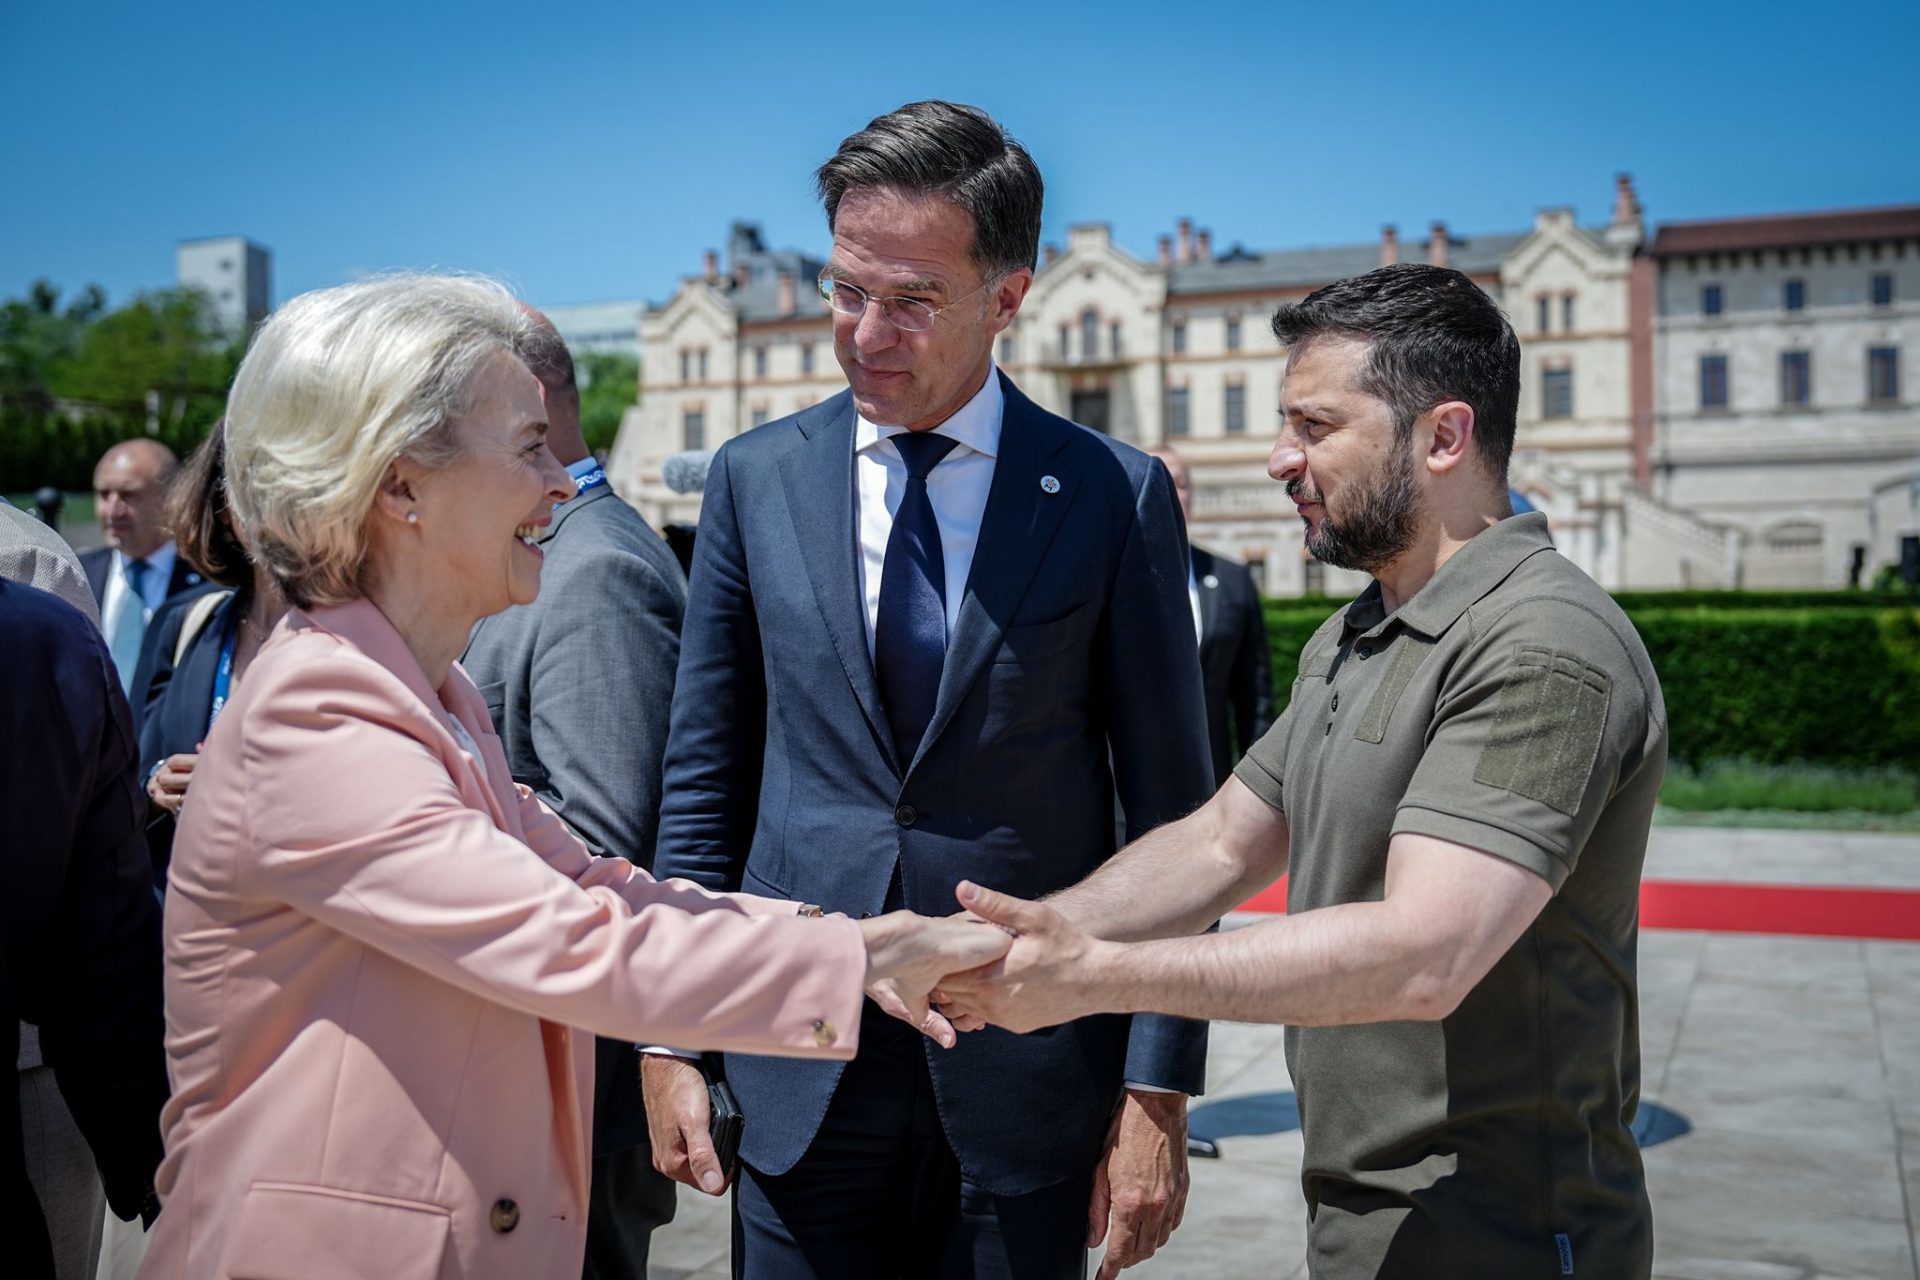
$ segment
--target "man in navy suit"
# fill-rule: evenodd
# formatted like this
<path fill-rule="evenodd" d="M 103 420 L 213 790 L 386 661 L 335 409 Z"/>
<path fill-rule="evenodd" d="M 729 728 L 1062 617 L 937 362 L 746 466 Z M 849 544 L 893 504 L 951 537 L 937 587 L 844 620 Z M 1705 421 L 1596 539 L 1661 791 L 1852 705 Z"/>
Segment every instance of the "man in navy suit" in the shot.
<path fill-rule="evenodd" d="M 1113 853 L 1116 791 L 1132 836 L 1191 811 L 1211 790 L 1183 523 L 1167 473 L 1144 454 L 1040 410 L 994 367 L 990 351 L 1032 285 L 1043 183 L 1029 155 L 982 111 L 925 101 L 880 118 L 847 140 L 817 174 L 834 240 L 822 285 L 849 391 L 722 446 L 706 485 L 665 766 L 656 873 L 803 901 L 863 918 L 900 905 L 946 915 L 964 877 L 1037 896 L 1070 885 Z M 734 1213 L 734 1275 L 750 1277 L 1084 1277 L 1089 1244 L 1108 1242 L 1102 1278 L 1152 1254 L 1178 1223 L 1186 1197 L 1185 1105 L 1204 1082 L 1205 1024 L 1151 1017 L 1094 1017 L 1025 1038 L 988 1029 L 934 1054 L 869 1009 L 853 1064 L 805 1063 L 729 1055 L 724 1066 L 745 1117 Z M 692 1063 L 652 1055 L 642 1071 L 662 1171 L 716 1195 L 726 1182 L 706 1139 L 707 1095 Z"/>
<path fill-rule="evenodd" d="M 100 458 L 94 474 L 96 513 L 106 545 L 81 557 L 124 692 L 130 691 L 148 624 L 155 610 L 171 596 L 202 583 L 200 575 L 178 557 L 165 529 L 164 510 L 167 487 L 179 466 L 175 454 L 157 440 L 141 437 L 117 443 Z"/>
<path fill-rule="evenodd" d="M 7 638 L 8 661 L 0 667 L 0 741 L 19 745 L 0 774 L 0 800 L 9 816 L 8 838 L 0 852 L 0 1060 L 15 1061 L 22 1023 L 38 1027 L 38 1064 L 20 1073 L 20 1107 L 0 1106 L 0 1221 L 12 1274 L 38 1280 L 71 1271 L 90 1275 L 101 1227 L 95 1185 L 70 1148 L 50 1147 L 48 1139 L 78 1126 L 115 1215 L 151 1221 L 158 1208 L 151 1185 L 161 1156 L 159 1114 L 167 1096 L 161 980 L 160 909 L 152 887 L 141 823 L 144 813 L 129 713 L 100 633 L 79 610 L 44 591 L 0 578 L 0 634 Z M 28 1150 L 54 1201 L 43 1206 L 29 1180 Z"/>
<path fill-rule="evenodd" d="M 1216 787 L 1224 784 L 1241 755 L 1263 736 L 1273 723 L 1270 659 L 1260 593 L 1248 566 L 1197 545 L 1192 545 L 1188 592 L 1198 634 L 1210 753 Z M 1164 445 L 1149 452 L 1167 467 L 1187 521 L 1192 520 L 1191 473 L 1182 455 Z"/>

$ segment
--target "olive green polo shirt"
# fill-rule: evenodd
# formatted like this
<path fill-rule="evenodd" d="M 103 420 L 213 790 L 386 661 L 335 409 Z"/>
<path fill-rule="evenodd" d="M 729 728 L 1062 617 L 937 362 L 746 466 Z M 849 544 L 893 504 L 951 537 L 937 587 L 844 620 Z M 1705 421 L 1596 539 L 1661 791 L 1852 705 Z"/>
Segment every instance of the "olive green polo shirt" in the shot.
<path fill-rule="evenodd" d="M 1636 631 L 1608 595 L 1552 547 L 1543 515 L 1507 518 L 1473 538 L 1392 615 L 1385 614 L 1377 582 L 1321 627 L 1303 651 L 1287 712 L 1238 765 L 1235 776 L 1288 816 L 1291 842 L 1289 913 L 1383 898 L 1390 840 L 1402 831 L 1438 837 L 1511 861 L 1544 878 L 1555 891 L 1544 911 L 1452 1014 L 1440 1021 L 1287 1029 L 1287 1052 L 1302 1117 L 1311 1274 L 1317 1280 L 1558 1277 L 1631 1280 L 1651 1272 L 1652 1226 L 1638 1150 L 1629 1129 L 1638 1103 L 1640 1066 L 1635 972 L 1639 878 L 1668 741 L 1659 683 Z"/>

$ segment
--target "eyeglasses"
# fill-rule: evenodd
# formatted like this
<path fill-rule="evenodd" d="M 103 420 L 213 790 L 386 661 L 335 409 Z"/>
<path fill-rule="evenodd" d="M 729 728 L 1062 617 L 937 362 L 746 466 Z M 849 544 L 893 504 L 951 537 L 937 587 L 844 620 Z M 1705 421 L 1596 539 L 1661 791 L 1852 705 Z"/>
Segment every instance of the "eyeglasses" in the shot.
<path fill-rule="evenodd" d="M 924 332 L 932 329 L 935 318 L 998 282 L 1003 276 L 991 277 L 973 290 L 945 306 L 935 307 L 920 299 L 904 297 L 884 297 L 873 295 L 853 284 L 824 273 L 818 279 L 818 290 L 834 311 L 849 316 L 862 316 L 869 303 L 878 304 L 888 322 L 897 329 L 906 332 Z"/>

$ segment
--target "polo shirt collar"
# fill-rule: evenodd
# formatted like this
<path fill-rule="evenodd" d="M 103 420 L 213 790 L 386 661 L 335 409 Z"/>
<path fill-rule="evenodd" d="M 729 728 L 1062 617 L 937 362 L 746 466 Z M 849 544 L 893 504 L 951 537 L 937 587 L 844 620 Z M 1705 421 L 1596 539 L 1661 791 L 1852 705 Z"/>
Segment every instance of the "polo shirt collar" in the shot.
<path fill-rule="evenodd" d="M 1384 609 L 1379 582 L 1374 580 L 1346 610 L 1346 627 L 1349 633 L 1372 631 L 1395 618 L 1405 627 L 1431 638 L 1441 636 L 1464 613 L 1508 577 L 1522 562 L 1541 551 L 1553 548 L 1546 515 L 1535 512 L 1504 518 L 1469 540 L 1435 572 L 1431 579 L 1389 618 Z"/>

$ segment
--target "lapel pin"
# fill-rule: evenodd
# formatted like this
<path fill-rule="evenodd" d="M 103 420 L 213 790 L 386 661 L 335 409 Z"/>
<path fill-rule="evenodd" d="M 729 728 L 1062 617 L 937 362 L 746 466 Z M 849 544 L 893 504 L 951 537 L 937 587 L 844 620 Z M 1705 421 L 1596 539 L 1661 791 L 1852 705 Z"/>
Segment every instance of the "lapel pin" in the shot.
<path fill-rule="evenodd" d="M 1217 576 L 1213 574 L 1207 574 L 1202 579 L 1202 585 L 1210 589 L 1217 589 L 1219 585 L 1219 580 Z"/>
<path fill-rule="evenodd" d="M 1060 481 L 1051 474 L 1040 477 L 1040 488 L 1049 495 L 1057 494 L 1061 487 Z"/>

